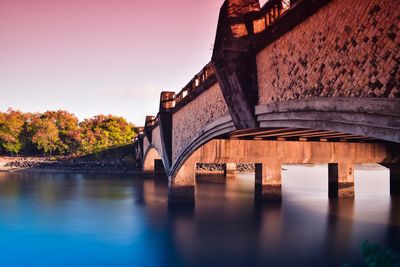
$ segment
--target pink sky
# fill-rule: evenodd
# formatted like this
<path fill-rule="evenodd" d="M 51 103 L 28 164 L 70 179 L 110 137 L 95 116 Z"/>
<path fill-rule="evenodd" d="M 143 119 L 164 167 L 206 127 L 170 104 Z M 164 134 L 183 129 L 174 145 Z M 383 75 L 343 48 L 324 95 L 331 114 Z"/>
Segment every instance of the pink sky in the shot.
<path fill-rule="evenodd" d="M 99 113 L 109 113 L 122 116 L 137 124 L 143 124 L 146 115 L 155 115 L 158 109 L 159 93 L 163 90 L 179 91 L 211 58 L 212 50 L 219 10 L 224 0 L 203 0 L 199 1 L 177 0 L 157 0 L 153 1 L 125 0 L 0 0 L 0 110 L 4 111 L 10 107 L 27 111 L 44 111 L 50 109 L 65 109 L 77 115 L 80 119 L 89 117 Z"/>

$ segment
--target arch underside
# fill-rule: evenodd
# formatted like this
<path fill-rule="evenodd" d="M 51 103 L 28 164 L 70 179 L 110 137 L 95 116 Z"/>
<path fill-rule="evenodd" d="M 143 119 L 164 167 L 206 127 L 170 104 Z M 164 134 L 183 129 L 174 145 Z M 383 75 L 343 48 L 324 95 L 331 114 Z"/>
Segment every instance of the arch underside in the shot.
<path fill-rule="evenodd" d="M 279 200 L 281 196 L 281 164 L 329 164 L 330 185 L 330 197 L 354 197 L 354 165 L 365 163 L 396 164 L 400 163 L 400 145 L 387 143 L 369 143 L 317 142 L 258 140 L 243 140 L 213 139 L 201 146 L 187 158 L 177 171 L 169 177 L 169 202 L 174 203 L 194 203 L 196 163 L 254 163 L 256 167 L 256 200 Z M 396 179 L 391 179 L 391 184 L 396 182 Z M 397 186 L 391 186 L 395 192 Z"/>
<path fill-rule="evenodd" d="M 236 131 L 230 116 L 219 119 L 210 124 L 193 139 L 177 158 L 170 171 L 170 177 L 174 176 L 177 172 L 193 154 L 212 139 L 247 140 L 263 141 L 302 142 L 322 142 L 357 143 L 380 143 L 395 142 L 400 143 L 400 99 L 352 98 L 325 98 L 323 99 L 314 99 L 290 101 L 260 106 L 256 106 L 256 116 L 259 124 L 259 128 L 241 130 Z M 209 163 L 218 163 L 216 158 Z M 226 159 L 225 162 L 234 162 Z"/>

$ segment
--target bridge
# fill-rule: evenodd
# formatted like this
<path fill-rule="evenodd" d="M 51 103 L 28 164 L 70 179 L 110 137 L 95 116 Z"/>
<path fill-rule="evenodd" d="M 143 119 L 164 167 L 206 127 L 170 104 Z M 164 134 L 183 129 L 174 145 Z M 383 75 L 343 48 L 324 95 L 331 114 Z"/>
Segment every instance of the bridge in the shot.
<path fill-rule="evenodd" d="M 166 91 L 161 93 L 158 115 L 148 116 L 135 141 L 136 157 L 142 161 L 144 172 L 165 172 L 169 181 L 169 203 L 194 203 L 196 163 L 226 163 L 227 171 L 236 163 L 255 163 L 255 199 L 259 201 L 280 200 L 282 196 L 281 164 L 328 163 L 329 197 L 336 198 L 354 197 L 354 164 L 379 163 L 390 169 L 390 194 L 400 194 L 400 5 L 394 0 L 269 0 L 262 8 L 257 0 L 226 0 L 221 8 L 213 52 L 211 61 L 179 92 Z"/>

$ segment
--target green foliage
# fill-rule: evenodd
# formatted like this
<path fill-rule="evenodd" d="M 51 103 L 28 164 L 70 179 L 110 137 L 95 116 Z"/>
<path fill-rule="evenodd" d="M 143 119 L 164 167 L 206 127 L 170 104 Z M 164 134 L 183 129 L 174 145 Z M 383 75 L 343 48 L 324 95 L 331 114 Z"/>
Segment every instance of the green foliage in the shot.
<path fill-rule="evenodd" d="M 369 267 L 391 267 L 397 265 L 395 264 L 400 264 L 400 255 L 395 253 L 393 250 L 389 249 L 384 249 L 377 245 L 368 243 L 368 241 L 365 241 L 361 246 L 361 251 L 363 255 L 364 259 L 364 263 Z"/>
<path fill-rule="evenodd" d="M 96 153 L 103 150 L 107 148 L 124 145 L 130 143 L 136 134 L 134 130 L 134 125 L 130 124 L 123 118 L 110 115 L 99 115 L 89 119 L 85 120 L 80 124 L 82 141 L 82 151 L 86 153 Z"/>
<path fill-rule="evenodd" d="M 378 245 L 374 244 L 370 244 L 367 239 L 360 247 L 363 257 L 363 266 L 372 267 L 393 267 L 400 266 L 400 255 L 394 251 L 390 249 L 386 249 L 382 248 Z M 341 267 L 353 267 L 349 264 L 346 264 Z"/>
<path fill-rule="evenodd" d="M 9 110 L 6 112 L 0 112 L 0 152 L 5 152 L 13 154 L 22 151 L 29 154 L 41 152 L 50 154 L 81 154 L 96 153 L 109 148 L 124 145 L 131 143 L 136 134 L 136 130 L 135 126 L 127 122 L 124 118 L 110 115 L 100 115 L 87 119 L 80 123 L 74 115 L 62 110 L 56 111 L 48 111 L 44 113 L 24 113 L 17 111 Z"/>

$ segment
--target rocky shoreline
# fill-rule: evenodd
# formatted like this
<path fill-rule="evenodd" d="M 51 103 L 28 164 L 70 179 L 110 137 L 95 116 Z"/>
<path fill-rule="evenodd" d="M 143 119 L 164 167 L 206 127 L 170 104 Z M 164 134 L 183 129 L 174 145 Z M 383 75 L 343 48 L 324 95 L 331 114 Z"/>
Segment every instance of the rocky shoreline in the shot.
<path fill-rule="evenodd" d="M 201 164 L 197 164 L 197 166 L 196 170 L 201 173 L 217 173 L 215 174 L 223 173 L 224 171 L 224 164 L 207 164 L 199 163 Z M 236 173 L 240 173 L 253 172 L 255 171 L 255 165 L 253 164 L 236 163 Z"/>
<path fill-rule="evenodd" d="M 131 163 L 124 160 L 104 160 L 94 161 L 84 160 L 77 158 L 64 158 L 60 159 L 37 157 L 0 157 L 0 171 L 6 172 L 21 171 L 34 171 L 40 170 L 53 171 L 86 172 L 125 172 L 140 171 L 140 168 Z"/>
<path fill-rule="evenodd" d="M 43 171 L 66 172 L 141 172 L 141 169 L 139 165 L 122 159 L 90 160 L 78 158 L 59 158 L 37 157 L 0 157 L 0 172 L 31 171 Z M 224 164 L 197 164 L 197 172 L 205 174 L 219 174 L 224 172 Z M 237 164 L 236 173 L 254 172 L 254 164 Z"/>

